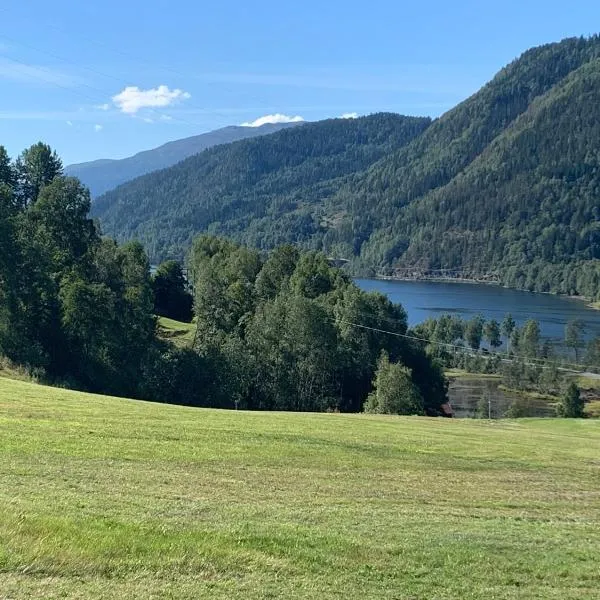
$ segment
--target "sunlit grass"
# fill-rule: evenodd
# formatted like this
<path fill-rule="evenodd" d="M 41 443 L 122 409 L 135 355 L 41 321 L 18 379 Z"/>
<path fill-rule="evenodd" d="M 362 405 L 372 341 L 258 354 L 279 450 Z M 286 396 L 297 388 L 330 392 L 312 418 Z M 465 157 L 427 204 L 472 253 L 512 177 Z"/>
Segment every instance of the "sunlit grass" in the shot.
<path fill-rule="evenodd" d="M 164 339 L 171 341 L 177 345 L 183 347 L 189 347 L 193 343 L 196 325 L 193 323 L 187 323 L 178 321 L 164 317 L 158 317 L 158 335 Z"/>
<path fill-rule="evenodd" d="M 385 598 L 394 599 L 544 598 L 567 599 L 597 598 L 600 587 L 600 422 L 560 420 L 486 421 L 343 415 L 228 412 L 151 404 L 89 395 L 0 378 L 0 598 L 195 598 Z"/>

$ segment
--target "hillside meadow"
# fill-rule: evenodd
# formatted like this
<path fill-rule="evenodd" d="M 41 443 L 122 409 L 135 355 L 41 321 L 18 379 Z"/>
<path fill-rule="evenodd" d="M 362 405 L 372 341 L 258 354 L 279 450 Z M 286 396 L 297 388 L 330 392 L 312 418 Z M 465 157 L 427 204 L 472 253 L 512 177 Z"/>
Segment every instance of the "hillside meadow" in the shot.
<path fill-rule="evenodd" d="M 237 598 L 542 599 L 597 599 L 600 581 L 600 421 L 587 420 L 478 421 L 335 414 L 235 412 L 187 408 L 89 395 L 0 377 L 0 598 L 113 598 Z"/>

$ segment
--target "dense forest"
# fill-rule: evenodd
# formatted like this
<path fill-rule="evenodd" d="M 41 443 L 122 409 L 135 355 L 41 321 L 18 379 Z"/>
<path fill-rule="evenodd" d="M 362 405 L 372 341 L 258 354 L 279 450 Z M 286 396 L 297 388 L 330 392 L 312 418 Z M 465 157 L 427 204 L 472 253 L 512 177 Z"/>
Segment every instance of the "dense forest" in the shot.
<path fill-rule="evenodd" d="M 240 140 L 268 134 L 290 127 L 301 125 L 302 123 L 290 123 L 266 124 L 259 127 L 230 126 L 206 133 L 173 141 L 152 149 L 140 152 L 132 156 L 121 159 L 101 159 L 89 162 L 65 166 L 65 174 L 70 176 L 77 177 L 90 191 L 93 198 L 118 186 L 123 183 L 150 172 L 171 166 L 191 156 L 216 145 L 225 144 Z"/>
<path fill-rule="evenodd" d="M 263 248 L 312 239 L 329 226 L 335 226 L 339 216 L 326 214 L 318 203 L 321 198 L 336 193 L 346 177 L 369 166 L 390 152 L 415 138 L 430 124 L 430 120 L 379 114 L 363 119 L 339 119 L 307 124 L 266 136 L 213 148 L 165 170 L 149 174 L 100 197 L 94 203 L 93 214 L 100 219 L 103 229 L 120 240 L 139 239 L 147 249 L 153 262 L 168 258 L 182 258 L 190 247 L 193 237 L 200 231 L 233 237 L 247 244 Z"/>
<path fill-rule="evenodd" d="M 348 122 L 328 121 L 210 150 L 166 170 L 139 178 L 100 198 L 94 210 L 106 231 L 120 240 L 140 239 L 148 249 L 152 260 L 183 256 L 194 235 L 201 231 L 223 234 L 258 248 L 270 248 L 289 241 L 349 260 L 354 273 L 394 275 L 403 269 L 416 270 L 458 269 L 472 277 L 494 276 L 507 285 L 534 290 L 574 294 L 597 298 L 600 292 L 600 37 L 569 39 L 529 50 L 499 73 L 477 93 L 433 122 L 390 115 L 375 115 Z"/>
<path fill-rule="evenodd" d="M 267 254 L 212 236 L 201 236 L 194 241 L 188 260 L 195 318 L 193 343 L 182 348 L 158 337 L 156 313 L 191 320 L 192 299 L 179 264 L 165 263 L 151 276 L 147 255 L 138 241 L 121 246 L 102 236 L 89 216 L 90 193 L 76 178 L 64 177 L 61 159 L 42 142 L 26 150 L 13 162 L 0 145 L 0 358 L 22 366 L 39 380 L 80 389 L 151 400 L 212 407 L 309 411 L 361 411 L 365 407 L 373 412 L 439 415 L 446 400 L 446 382 L 438 363 L 408 337 L 405 311 L 381 294 L 361 292 L 346 274 L 330 265 L 324 254 L 284 245 Z"/>

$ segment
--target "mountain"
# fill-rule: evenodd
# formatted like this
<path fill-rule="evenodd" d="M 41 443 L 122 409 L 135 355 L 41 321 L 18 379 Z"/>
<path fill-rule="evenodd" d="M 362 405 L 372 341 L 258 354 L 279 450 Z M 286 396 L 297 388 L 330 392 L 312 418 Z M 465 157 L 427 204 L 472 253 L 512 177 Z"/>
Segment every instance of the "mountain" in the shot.
<path fill-rule="evenodd" d="M 296 123 L 265 124 L 259 127 L 230 126 L 206 133 L 170 142 L 156 148 L 138 153 L 133 156 L 119 160 L 105 159 L 70 165 L 65 168 L 65 174 L 79 178 L 90 189 L 92 197 L 96 197 L 132 179 L 150 172 L 171 166 L 193 155 L 213 146 L 230 143 L 239 140 L 269 134 L 291 126 L 300 125 Z"/>
<path fill-rule="evenodd" d="M 378 116 L 355 123 L 354 127 L 369 126 L 367 145 L 357 138 L 342 153 L 343 165 L 318 152 L 322 140 L 335 135 L 329 121 L 215 149 L 168 169 L 122 186 L 99 201 L 98 214 L 108 232 L 122 239 L 137 237 L 147 245 L 154 259 L 183 253 L 194 232 L 209 230 L 261 247 L 292 241 L 350 259 L 354 272 L 375 275 L 455 268 L 472 277 L 494 276 L 506 284 L 527 289 L 598 297 L 600 293 L 600 36 L 573 38 L 531 49 L 503 69 L 478 92 L 432 123 L 422 121 L 414 135 L 391 136 L 384 132 L 391 122 L 410 124 L 406 117 Z M 290 147 L 285 138 L 301 134 L 302 158 L 298 164 L 298 146 Z"/>
<path fill-rule="evenodd" d="M 598 297 L 600 293 L 600 89 L 600 37 L 570 39 L 530 50 L 502 71 L 478 93 L 438 120 L 414 143 L 382 161 L 354 185 L 346 201 L 355 201 L 356 210 L 372 216 L 371 236 L 361 248 L 358 262 L 365 268 L 380 268 L 392 274 L 397 268 L 461 269 L 476 276 L 494 272 L 504 284 L 527 289 Z"/>
<path fill-rule="evenodd" d="M 347 177 L 368 167 L 393 150 L 406 144 L 423 132 L 431 123 L 431 119 L 377 114 L 357 119 L 333 119 L 284 130 L 274 134 L 215 147 L 185 160 L 173 167 L 138 178 L 98 198 L 93 207 L 93 215 L 100 219 L 104 231 L 121 240 L 135 238 L 143 240 L 153 261 L 168 257 L 183 257 L 195 233 L 204 230 L 240 238 L 250 244 L 266 248 L 282 243 L 308 239 L 336 224 L 337 215 L 320 216 L 319 200 L 336 192 Z"/>

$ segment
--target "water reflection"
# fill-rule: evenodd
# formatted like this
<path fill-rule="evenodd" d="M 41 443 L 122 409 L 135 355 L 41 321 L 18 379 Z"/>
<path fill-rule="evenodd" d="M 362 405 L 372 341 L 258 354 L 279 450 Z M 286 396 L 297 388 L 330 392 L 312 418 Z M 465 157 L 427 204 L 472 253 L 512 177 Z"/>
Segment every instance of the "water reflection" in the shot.
<path fill-rule="evenodd" d="M 506 313 L 510 313 L 520 327 L 529 318 L 537 320 L 540 324 L 542 335 L 554 341 L 563 340 L 565 324 L 570 320 L 579 319 L 586 325 L 585 337 L 589 339 L 600 334 L 600 311 L 589 308 L 585 302 L 566 297 L 509 289 L 494 285 L 483 284 L 451 283 L 416 281 L 400 281 L 357 279 L 356 282 L 363 290 L 380 292 L 386 295 L 394 302 L 401 303 L 407 312 L 409 325 L 413 326 L 431 317 L 438 318 L 443 314 L 456 314 L 468 320 L 477 314 L 482 314 L 486 320 L 495 319 L 501 322 Z"/>
<path fill-rule="evenodd" d="M 450 379 L 449 395 L 455 418 L 489 418 L 496 419 L 512 417 L 550 417 L 555 415 L 554 407 L 546 399 L 533 398 L 516 393 L 512 393 L 499 389 L 500 380 L 496 378 L 480 378 L 476 376 L 463 376 Z"/>

